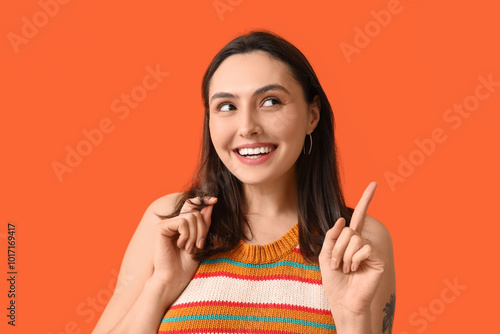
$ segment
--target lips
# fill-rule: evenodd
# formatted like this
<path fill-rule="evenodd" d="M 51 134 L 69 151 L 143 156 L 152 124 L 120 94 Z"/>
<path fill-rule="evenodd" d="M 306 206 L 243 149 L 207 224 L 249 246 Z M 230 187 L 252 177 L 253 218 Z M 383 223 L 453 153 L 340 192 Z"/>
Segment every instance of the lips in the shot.
<path fill-rule="evenodd" d="M 237 158 L 243 163 L 247 165 L 258 165 L 262 164 L 272 157 L 276 151 L 278 146 L 279 145 L 272 144 L 270 145 L 266 145 L 270 147 L 275 147 L 270 152 L 266 153 L 262 153 L 253 155 L 249 155 L 243 156 L 239 154 L 238 149 L 241 148 L 252 148 L 247 145 L 243 145 L 233 150 Z M 260 147 L 267 147 L 264 145 L 260 146 L 256 145 L 253 146 Z M 271 143 L 267 143 L 265 144 L 269 144 Z"/>

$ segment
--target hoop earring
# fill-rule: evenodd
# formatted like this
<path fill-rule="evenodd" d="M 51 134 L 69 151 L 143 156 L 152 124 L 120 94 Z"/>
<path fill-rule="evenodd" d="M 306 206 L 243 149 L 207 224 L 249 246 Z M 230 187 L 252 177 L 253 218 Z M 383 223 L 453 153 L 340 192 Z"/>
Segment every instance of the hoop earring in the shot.
<path fill-rule="evenodd" d="M 309 150 L 307 154 L 310 155 L 312 148 L 312 136 L 313 135 L 309 134 L 310 142 L 310 146 Z M 305 145 L 304 143 L 303 149 L 303 153 L 306 154 L 305 151 Z"/>

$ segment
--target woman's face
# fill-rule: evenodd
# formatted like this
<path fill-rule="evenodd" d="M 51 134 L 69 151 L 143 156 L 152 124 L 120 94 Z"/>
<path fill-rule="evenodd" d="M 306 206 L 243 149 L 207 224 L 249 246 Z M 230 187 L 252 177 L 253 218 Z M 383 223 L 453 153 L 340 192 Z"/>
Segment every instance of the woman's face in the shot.
<path fill-rule="evenodd" d="M 212 76 L 209 87 L 209 102 L 210 114 L 209 125 L 212 142 L 221 160 L 228 169 L 244 184 L 256 184 L 274 181 L 283 177 L 294 177 L 295 163 L 302 151 L 305 136 L 313 131 L 319 119 L 319 99 L 310 105 L 306 102 L 301 86 L 292 76 L 286 64 L 261 51 L 255 51 L 250 53 L 233 55 L 224 60 Z M 240 148 L 253 148 L 253 152 L 247 149 L 240 152 Z M 261 148 L 257 152 L 254 148 Z"/>

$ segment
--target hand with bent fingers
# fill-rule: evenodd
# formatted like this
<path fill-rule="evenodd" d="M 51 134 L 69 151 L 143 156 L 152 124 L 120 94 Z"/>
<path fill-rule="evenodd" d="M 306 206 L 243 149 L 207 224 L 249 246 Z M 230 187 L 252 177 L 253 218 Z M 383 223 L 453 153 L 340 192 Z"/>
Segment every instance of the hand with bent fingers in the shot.
<path fill-rule="evenodd" d="M 346 222 L 343 217 L 339 218 L 334 225 L 326 234 L 323 246 L 319 256 L 319 262 L 324 288 L 333 313 L 334 309 L 351 312 L 353 314 L 360 314 L 370 311 L 370 307 L 384 272 L 384 261 L 368 240 L 362 236 L 363 227 L 368 206 L 373 196 L 377 183 L 373 181 L 365 190 L 353 213 L 349 227 L 345 226 Z"/>
<path fill-rule="evenodd" d="M 193 259 L 192 255 L 196 247 L 202 249 L 211 223 L 211 217 L 213 206 L 217 201 L 216 197 L 207 198 L 206 202 L 208 206 L 198 211 L 195 206 L 187 201 L 184 204 L 178 216 L 157 222 L 154 238 L 154 268 L 153 277 L 162 281 L 180 293 L 186 287 L 198 268 L 199 262 Z M 195 203 L 200 204 L 200 200 L 196 197 L 188 199 Z"/>

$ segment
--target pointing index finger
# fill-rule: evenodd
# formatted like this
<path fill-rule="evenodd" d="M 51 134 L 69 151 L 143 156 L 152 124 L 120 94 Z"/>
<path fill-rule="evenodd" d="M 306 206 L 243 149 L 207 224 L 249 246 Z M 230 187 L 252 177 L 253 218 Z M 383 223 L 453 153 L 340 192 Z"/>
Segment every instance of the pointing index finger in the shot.
<path fill-rule="evenodd" d="M 365 190 L 353 213 L 349 226 L 354 230 L 359 233 L 362 231 L 366 215 L 367 210 L 373 196 L 378 183 L 374 181 L 372 181 Z"/>

